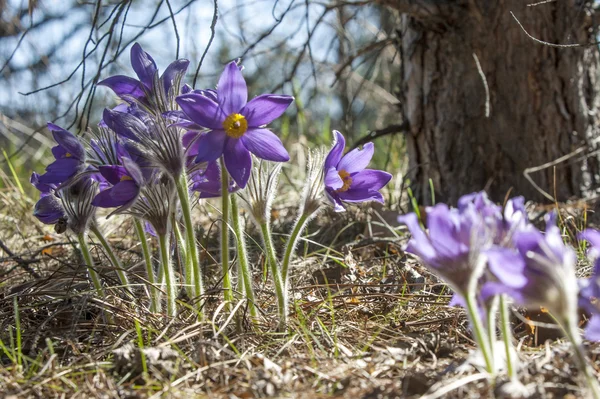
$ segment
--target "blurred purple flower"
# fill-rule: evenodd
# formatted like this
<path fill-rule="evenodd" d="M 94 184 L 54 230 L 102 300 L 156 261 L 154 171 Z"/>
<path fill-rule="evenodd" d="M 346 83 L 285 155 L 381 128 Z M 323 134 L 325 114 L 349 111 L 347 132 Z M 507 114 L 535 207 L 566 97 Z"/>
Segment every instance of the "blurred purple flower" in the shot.
<path fill-rule="evenodd" d="M 490 270 L 499 281 L 486 283 L 483 289 L 488 295 L 503 293 L 509 294 L 519 305 L 534 307 L 542 306 L 548 309 L 550 313 L 565 325 L 576 316 L 578 287 L 575 272 L 576 255 L 572 249 L 564 244 L 559 229 L 555 224 L 553 217 L 549 217 L 545 235 L 531 225 L 525 225 L 514 232 L 512 239 L 515 249 L 496 247 L 486 251 Z"/>
<path fill-rule="evenodd" d="M 325 159 L 324 168 L 324 184 L 327 197 L 333 204 L 336 212 L 341 212 L 345 210 L 343 202 L 355 203 L 369 201 L 375 201 L 383 203 L 384 199 L 379 190 L 385 186 L 391 179 L 392 175 L 384 171 L 365 169 L 374 154 L 374 147 L 373 143 L 364 144 L 363 149 L 354 149 L 342 157 L 345 146 L 345 139 L 340 132 L 334 130 L 335 140 L 333 147 Z"/>
<path fill-rule="evenodd" d="M 590 257 L 594 262 L 594 270 L 592 276 L 587 279 L 579 279 L 579 305 L 592 315 L 585 330 L 585 338 L 594 341 L 600 341 L 600 231 L 592 229 L 585 229 L 578 238 L 587 240 L 591 246 L 588 253 Z"/>
<path fill-rule="evenodd" d="M 113 90 L 121 99 L 131 104 L 136 103 L 147 107 L 154 105 L 155 107 L 164 108 L 168 103 L 169 98 L 179 94 L 179 86 L 181 79 L 186 72 L 189 64 L 189 60 L 181 59 L 177 60 L 170 64 L 160 78 L 158 76 L 158 70 L 154 59 L 146 52 L 142 48 L 137 42 L 131 47 L 131 64 L 139 80 L 127 76 L 119 75 L 110 77 L 97 84 L 106 86 Z M 168 109 L 162 109 L 162 112 L 168 111 Z"/>
<path fill-rule="evenodd" d="M 55 161 L 46 167 L 46 173 L 38 177 L 37 180 L 40 184 L 47 184 L 59 185 L 66 182 L 71 178 L 86 168 L 86 154 L 85 149 L 77 137 L 68 131 L 52 123 L 48 123 L 47 125 L 58 145 L 52 148 L 52 153 L 55 159 Z"/>
<path fill-rule="evenodd" d="M 247 102 L 248 93 L 245 81 L 238 66 L 234 61 L 226 66 L 219 80 L 215 97 L 212 91 L 197 92 L 191 91 L 176 98 L 177 102 L 190 120 L 209 131 L 199 137 L 195 142 L 196 162 L 214 162 L 223 155 L 226 169 L 239 187 L 244 188 L 248 182 L 252 165 L 251 153 L 262 159 L 279 162 L 289 161 L 289 156 L 280 139 L 264 126 L 281 116 L 293 101 L 293 97 L 284 95 L 263 94 Z"/>
<path fill-rule="evenodd" d="M 463 299 L 483 272 L 485 264 L 481 257 L 481 250 L 492 243 L 493 236 L 488 235 L 484 220 L 472 203 L 458 209 L 450 209 L 443 203 L 427 209 L 427 221 L 428 233 L 423 230 L 415 213 L 404 215 L 398 218 L 398 222 L 406 224 L 412 236 L 405 250 L 407 252 L 418 256 L 429 269 L 448 283 L 458 296 L 452 301 L 456 303 L 464 303 Z"/>

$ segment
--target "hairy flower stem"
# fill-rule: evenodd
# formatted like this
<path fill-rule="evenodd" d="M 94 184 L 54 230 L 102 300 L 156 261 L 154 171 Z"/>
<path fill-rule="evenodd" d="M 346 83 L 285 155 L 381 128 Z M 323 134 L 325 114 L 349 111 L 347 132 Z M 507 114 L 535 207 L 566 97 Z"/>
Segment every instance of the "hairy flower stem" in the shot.
<path fill-rule="evenodd" d="M 113 268 L 114 268 L 121 284 L 124 288 L 127 294 L 132 295 L 132 292 L 129 286 L 129 281 L 126 274 L 124 269 L 120 261 L 112 249 L 112 248 L 102 233 L 96 225 L 93 222 L 90 227 L 90 231 L 93 233 L 100 243 L 107 255 Z"/>
<path fill-rule="evenodd" d="M 296 247 L 301 234 L 304 230 L 310 219 L 311 214 L 307 214 L 303 213 L 296 221 L 294 227 L 290 236 L 287 242 L 282 265 L 282 271 L 281 275 L 284 282 L 286 291 L 288 286 L 288 274 L 289 266 L 291 259 Z"/>
<path fill-rule="evenodd" d="M 185 226 L 186 242 L 187 243 L 186 248 L 186 280 L 187 278 L 187 271 L 192 269 L 193 273 L 188 273 L 193 280 L 193 286 L 194 292 L 192 297 L 200 296 L 204 293 L 203 288 L 203 277 L 201 271 L 199 259 L 198 248 L 195 236 L 194 226 L 192 221 L 188 185 L 186 173 L 184 172 L 178 180 L 176 185 L 183 216 Z M 200 311 L 200 301 L 198 301 L 198 308 Z"/>
<path fill-rule="evenodd" d="M 105 294 L 104 290 L 102 286 L 101 280 L 94 268 L 94 262 L 88 247 L 87 240 L 84 233 L 77 234 L 77 236 L 80 248 L 91 280 L 97 293 L 100 298 L 105 298 Z"/>
<path fill-rule="evenodd" d="M 494 360 L 495 356 L 495 350 L 497 338 L 497 316 L 498 312 L 499 300 L 498 296 L 494 296 L 491 301 L 490 305 L 487 312 L 487 327 L 488 339 L 490 351 L 490 355 Z"/>
<path fill-rule="evenodd" d="M 195 298 L 194 272 L 192 262 L 188 258 L 187 243 L 184 238 L 180 230 L 176 219 L 173 214 L 172 220 L 173 228 L 175 237 L 179 251 L 179 253 L 183 261 L 185 270 L 184 269 L 185 279 L 185 289 L 187 294 L 189 298 Z"/>
<path fill-rule="evenodd" d="M 282 331 L 287 325 L 288 301 L 287 292 L 283 283 L 280 271 L 278 266 L 275 252 L 272 240 L 269 223 L 265 222 L 261 222 L 260 225 L 262 236 L 267 254 L 266 254 L 268 263 L 271 269 L 271 273 L 273 276 L 276 294 L 278 301 L 278 308 L 280 320 L 279 321 L 279 327 Z"/>
<path fill-rule="evenodd" d="M 176 307 L 176 299 L 177 293 L 175 285 L 175 275 L 170 261 L 169 234 L 158 234 L 161 266 L 163 270 L 163 274 L 165 278 L 166 286 L 167 308 L 167 315 L 171 317 L 175 317 L 177 312 Z"/>
<path fill-rule="evenodd" d="M 156 278 L 152 264 L 152 256 L 142 222 L 138 218 L 134 218 L 134 224 L 142 249 L 148 281 L 150 286 L 149 288 L 150 302 L 150 312 L 156 313 L 161 311 L 160 300 L 160 291 L 158 288 Z"/>
<path fill-rule="evenodd" d="M 231 196 L 231 217 L 234 231 L 236 235 L 237 255 L 240 268 L 238 278 L 238 282 L 241 282 L 244 294 L 245 294 L 249 303 L 249 309 L 252 320 L 255 324 L 258 320 L 258 315 L 252 283 L 251 271 L 250 271 L 246 248 L 244 234 L 244 230 L 241 224 L 239 214 L 239 209 L 237 203 L 237 197 L 235 194 Z"/>
<path fill-rule="evenodd" d="M 492 376 L 495 374 L 494 365 L 489 346 L 489 341 L 486 337 L 482 323 L 480 319 L 475 297 L 474 293 L 471 292 L 466 294 L 465 298 L 467 309 L 467 313 L 472 325 L 475 340 L 484 358 L 487 371 Z"/>
<path fill-rule="evenodd" d="M 225 167 L 223 159 L 221 157 L 221 183 L 222 213 L 221 236 L 221 258 L 223 279 L 224 299 L 231 304 L 228 305 L 230 310 L 233 299 L 233 295 L 231 281 L 231 277 L 229 269 L 229 229 L 228 225 L 229 215 L 229 175 Z"/>
<path fill-rule="evenodd" d="M 588 388 L 591 394 L 591 398 L 596 399 L 600 399 L 600 386 L 597 379 L 593 376 L 594 372 L 590 368 L 582 347 L 582 341 L 575 322 L 571 320 L 567 319 L 562 322 L 553 317 L 561 327 L 567 338 L 568 338 L 572 345 L 577 363 L 580 370 L 583 374 L 586 380 Z"/>
<path fill-rule="evenodd" d="M 508 377 L 512 380 L 516 380 L 517 376 L 515 366 L 516 364 L 513 359 L 513 351 L 511 327 L 510 326 L 509 305 L 508 300 L 505 294 L 501 294 L 500 297 L 500 308 L 501 330 L 504 343 L 505 347 L 505 353 Z"/>

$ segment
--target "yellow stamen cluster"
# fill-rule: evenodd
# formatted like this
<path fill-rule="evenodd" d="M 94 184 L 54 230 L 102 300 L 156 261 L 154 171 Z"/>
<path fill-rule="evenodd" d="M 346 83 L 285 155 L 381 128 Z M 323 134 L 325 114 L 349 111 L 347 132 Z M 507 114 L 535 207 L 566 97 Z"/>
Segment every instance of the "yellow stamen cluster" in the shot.
<path fill-rule="evenodd" d="M 65 155 L 66 158 L 72 157 L 72 154 L 67 152 Z"/>
<path fill-rule="evenodd" d="M 127 175 L 123 175 L 120 179 L 121 183 L 123 181 L 132 181 L 133 179 L 133 178 Z"/>
<path fill-rule="evenodd" d="M 347 171 L 343 170 L 339 170 L 338 173 L 343 182 L 343 186 L 335 191 L 338 192 L 344 192 L 348 190 L 351 186 L 352 182 L 352 179 L 350 175 Z"/>
<path fill-rule="evenodd" d="M 248 124 L 246 119 L 242 114 L 233 113 L 228 116 L 222 124 L 225 131 L 228 136 L 234 138 L 240 138 L 246 132 L 248 128 Z"/>

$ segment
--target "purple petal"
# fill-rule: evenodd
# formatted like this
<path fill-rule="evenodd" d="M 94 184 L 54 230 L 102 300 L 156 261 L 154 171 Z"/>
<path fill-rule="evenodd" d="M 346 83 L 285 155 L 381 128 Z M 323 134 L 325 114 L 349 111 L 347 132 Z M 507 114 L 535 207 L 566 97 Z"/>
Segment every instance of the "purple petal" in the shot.
<path fill-rule="evenodd" d="M 83 146 L 75 135 L 68 131 L 52 123 L 47 124 L 49 130 L 51 131 L 56 142 L 68 153 L 74 158 L 81 160 L 85 159 L 85 150 Z"/>
<path fill-rule="evenodd" d="M 332 167 L 336 167 L 336 168 L 342 157 L 343 152 L 345 147 L 345 140 L 342 134 L 338 131 L 334 130 L 333 132 L 334 136 L 334 142 L 333 146 L 328 155 L 324 163 L 324 167 L 326 170 Z"/>
<path fill-rule="evenodd" d="M 223 111 L 216 102 L 205 96 L 195 93 L 189 93 L 177 97 L 176 100 L 179 105 L 191 120 L 198 124 L 198 125 L 212 129 L 223 129 L 222 125 L 227 115 L 225 115 Z"/>
<path fill-rule="evenodd" d="M 522 288 L 529 282 L 524 274 L 526 265 L 524 260 L 517 252 L 502 248 L 496 248 L 485 251 L 488 260 L 489 270 L 505 285 L 515 288 Z"/>
<path fill-rule="evenodd" d="M 392 175 L 386 172 L 378 170 L 366 169 L 351 176 L 352 180 L 351 188 L 355 189 L 362 188 L 366 188 L 377 191 L 384 187 L 391 179 Z"/>
<path fill-rule="evenodd" d="M 355 149 L 346 154 L 339 162 L 337 168 L 339 170 L 344 170 L 351 174 L 358 172 L 366 168 L 373 156 L 374 152 L 374 147 L 373 143 L 366 143 L 362 149 Z"/>
<path fill-rule="evenodd" d="M 128 174 L 139 187 L 144 183 L 144 177 L 142 172 L 137 164 L 133 160 L 126 158 L 122 159 L 123 164 Z"/>
<path fill-rule="evenodd" d="M 375 201 L 384 204 L 384 199 L 381 193 L 368 189 L 364 189 L 360 188 L 356 189 L 352 187 L 346 191 L 337 193 L 341 200 L 346 202 L 357 203 L 371 201 Z"/>
<path fill-rule="evenodd" d="M 276 162 L 287 162 L 290 158 L 280 139 L 268 129 L 250 129 L 242 136 L 241 140 L 247 149 L 259 158 Z"/>
<path fill-rule="evenodd" d="M 600 231 L 593 229 L 586 229 L 578 235 L 578 239 L 583 240 L 587 240 L 596 251 L 600 251 Z"/>
<path fill-rule="evenodd" d="M 236 62 L 230 62 L 225 68 L 220 77 L 217 87 L 217 95 L 219 103 L 227 116 L 233 113 L 239 113 L 246 104 L 247 100 L 247 88 L 246 83 Z"/>
<path fill-rule="evenodd" d="M 338 195 L 332 191 L 331 190 L 327 190 L 325 191 L 327 199 L 334 205 L 334 211 L 337 212 L 344 212 L 345 208 Z"/>
<path fill-rule="evenodd" d="M 193 151 L 197 151 L 196 162 L 211 162 L 217 160 L 223 153 L 225 148 L 227 136 L 223 130 L 215 130 L 201 135 L 193 145 Z M 236 142 L 240 140 L 232 140 Z"/>
<path fill-rule="evenodd" d="M 36 189 L 40 191 L 42 196 L 48 195 L 52 190 L 56 188 L 56 186 L 55 185 L 40 183 L 39 180 L 40 176 L 37 172 L 33 172 L 30 178 L 30 182 Z"/>
<path fill-rule="evenodd" d="M 198 90 L 194 91 L 196 92 L 216 102 L 217 102 L 217 91 L 213 89 L 208 89 L 204 90 Z"/>
<path fill-rule="evenodd" d="M 248 125 L 252 127 L 257 127 L 269 124 L 274 120 L 281 116 L 294 100 L 293 96 L 266 94 L 254 98 L 241 110 L 241 114 L 245 116 L 248 122 Z"/>
<path fill-rule="evenodd" d="M 461 295 L 456 293 L 454 293 L 451 298 L 451 299 L 448 304 L 448 306 L 455 307 L 461 307 L 466 308 L 466 302 L 465 298 Z"/>
<path fill-rule="evenodd" d="M 81 171 L 84 166 L 79 160 L 72 158 L 60 158 L 46 167 L 46 173 L 38 178 L 39 183 L 48 185 L 49 184 L 53 184 L 58 185 L 65 182 L 68 179 L 80 171 Z"/>
<path fill-rule="evenodd" d="M 342 187 L 344 183 L 337 170 L 333 167 L 330 167 L 326 172 L 324 180 L 325 187 L 330 188 L 328 189 L 336 190 Z"/>
<path fill-rule="evenodd" d="M 420 257 L 425 261 L 435 258 L 436 252 L 433 246 L 432 246 L 429 238 L 423 230 L 415 213 L 409 213 L 409 214 L 398 216 L 398 222 L 406 225 L 412 235 L 412 238 L 409 243 L 409 247 L 407 247 L 406 251 L 414 254 Z"/>
<path fill-rule="evenodd" d="M 48 195 L 41 198 L 35 205 L 33 215 L 39 220 L 43 223 L 48 224 L 52 224 L 56 223 L 59 219 L 65 216 L 60 200 L 56 196 L 52 195 Z"/>
<path fill-rule="evenodd" d="M 445 258 L 452 259 L 469 249 L 464 247 L 464 244 L 459 241 L 459 229 L 454 216 L 457 215 L 444 204 L 439 204 L 427 209 L 427 226 L 429 230 L 429 236 L 431 241 L 437 252 Z"/>
<path fill-rule="evenodd" d="M 107 181 L 113 185 L 115 185 L 120 182 L 123 177 L 129 175 L 127 171 L 123 166 L 113 165 L 104 165 L 97 167 L 100 173 Z"/>
<path fill-rule="evenodd" d="M 164 72 L 161 78 L 165 92 L 168 96 L 173 85 L 176 81 L 180 81 L 185 74 L 189 65 L 190 61 L 185 59 L 180 59 L 171 63 Z M 174 95 L 180 94 L 178 92 L 179 88 L 175 88 Z"/>
<path fill-rule="evenodd" d="M 157 71 L 157 67 L 155 62 L 151 56 L 146 52 L 142 48 L 137 42 L 131 47 L 131 63 L 133 68 L 139 79 L 148 89 L 152 89 L 154 77 Z"/>
<path fill-rule="evenodd" d="M 589 321 L 587 326 L 585 330 L 585 339 L 589 340 L 590 341 L 600 341 L 600 315 L 594 315 Z"/>
<path fill-rule="evenodd" d="M 140 100 L 146 96 L 142 83 L 133 78 L 121 75 L 118 75 L 107 78 L 97 84 L 99 85 L 106 86 L 113 90 L 114 93 L 121 98 L 127 101 L 132 98 Z"/>
<path fill-rule="evenodd" d="M 140 140 L 138 136 L 144 135 L 147 130 L 146 124 L 132 114 L 114 111 L 106 108 L 103 113 L 103 119 L 108 127 L 116 133 L 116 134 L 137 142 Z"/>
<path fill-rule="evenodd" d="M 139 193 L 139 188 L 132 180 L 125 180 L 108 189 L 103 191 L 96 195 L 92 202 L 92 205 L 103 208 L 119 207 L 127 204 L 135 200 Z"/>
<path fill-rule="evenodd" d="M 223 155 L 226 168 L 232 178 L 241 189 L 245 187 L 249 179 L 252 166 L 252 159 L 250 153 L 240 140 L 232 139 L 228 139 Z"/>

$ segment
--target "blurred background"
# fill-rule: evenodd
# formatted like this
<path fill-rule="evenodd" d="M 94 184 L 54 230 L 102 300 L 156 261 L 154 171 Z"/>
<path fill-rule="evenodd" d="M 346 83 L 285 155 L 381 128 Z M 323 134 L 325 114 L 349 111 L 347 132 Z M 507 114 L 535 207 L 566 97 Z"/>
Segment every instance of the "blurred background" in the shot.
<path fill-rule="evenodd" d="M 331 143 L 331 129 L 343 131 L 352 147 L 374 139 L 377 151 L 373 166 L 396 174 L 396 188 L 411 187 L 419 203 L 432 203 L 432 190 L 438 200 L 454 201 L 467 191 L 486 189 L 499 202 L 510 192 L 543 202 L 595 197 L 598 184 L 596 139 L 598 135 L 597 100 L 598 47 L 596 43 L 596 1 L 567 0 L 535 2 L 470 0 L 351 0 L 135 0 L 60 1 L 44 0 L 0 0 L 0 145 L 5 153 L 0 159 L 3 171 L 13 167 L 25 184 L 32 169 L 42 170 L 53 143 L 44 123 L 51 121 L 80 135 L 98 122 L 103 108 L 118 104 L 110 89 L 95 86 L 98 81 L 115 74 L 134 76 L 129 61 L 130 46 L 137 41 L 153 56 L 161 70 L 178 57 L 192 61 L 185 82 L 199 89 L 214 87 L 223 66 L 230 60 L 242 59 L 251 97 L 266 92 L 296 95 L 296 103 L 274 127 L 288 144 L 297 142 L 306 147 Z"/>

